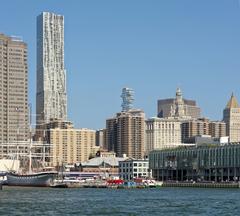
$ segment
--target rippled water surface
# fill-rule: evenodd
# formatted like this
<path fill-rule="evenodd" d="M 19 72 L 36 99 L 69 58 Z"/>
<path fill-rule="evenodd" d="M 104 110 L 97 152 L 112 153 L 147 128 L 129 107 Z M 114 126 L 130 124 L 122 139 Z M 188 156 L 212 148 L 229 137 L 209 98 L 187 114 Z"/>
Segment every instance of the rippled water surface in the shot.
<path fill-rule="evenodd" d="M 83 215 L 152 215 L 240 215 L 240 189 L 212 189 L 178 188 L 141 189 L 84 189 L 31 188 L 9 187 L 4 187 L 0 194 L 0 215 Z"/>

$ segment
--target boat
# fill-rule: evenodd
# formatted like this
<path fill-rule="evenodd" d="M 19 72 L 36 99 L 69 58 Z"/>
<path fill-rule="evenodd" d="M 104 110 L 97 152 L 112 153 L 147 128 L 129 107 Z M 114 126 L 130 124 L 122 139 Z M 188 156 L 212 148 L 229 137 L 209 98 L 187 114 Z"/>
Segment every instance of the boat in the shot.
<path fill-rule="evenodd" d="M 68 184 L 63 182 L 55 182 L 51 185 L 50 186 L 50 187 L 55 188 L 68 188 Z"/>
<path fill-rule="evenodd" d="M 28 174 L 23 174 L 11 173 L 11 172 L 7 174 L 7 184 L 10 186 L 21 186 L 40 187 L 47 187 L 52 185 L 53 183 L 54 178 L 56 177 L 57 173 L 52 171 L 53 172 L 43 172 Z"/>

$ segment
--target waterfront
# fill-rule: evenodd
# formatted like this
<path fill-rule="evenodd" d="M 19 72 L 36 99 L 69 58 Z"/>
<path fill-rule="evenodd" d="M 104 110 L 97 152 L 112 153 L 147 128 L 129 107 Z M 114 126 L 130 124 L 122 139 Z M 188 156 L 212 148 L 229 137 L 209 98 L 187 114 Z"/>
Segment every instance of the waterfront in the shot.
<path fill-rule="evenodd" d="M 178 188 L 140 189 L 131 189 L 127 190 L 113 189 L 64 189 L 42 188 L 4 187 L 0 194 L 0 215 L 88 215 L 117 215 L 115 216 L 126 215 L 132 216 L 139 215 L 238 215 L 240 210 L 240 189 L 209 189 L 187 188 Z"/>

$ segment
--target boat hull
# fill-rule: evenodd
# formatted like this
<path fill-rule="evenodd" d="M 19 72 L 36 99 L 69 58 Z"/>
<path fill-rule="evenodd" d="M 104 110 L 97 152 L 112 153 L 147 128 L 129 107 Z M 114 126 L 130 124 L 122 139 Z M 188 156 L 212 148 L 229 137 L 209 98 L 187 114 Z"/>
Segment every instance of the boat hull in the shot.
<path fill-rule="evenodd" d="M 43 172 L 45 173 L 40 173 L 25 175 L 14 174 L 12 173 L 7 174 L 7 182 L 9 186 L 21 186 L 38 187 L 47 187 L 51 185 L 53 181 L 53 180 L 56 176 L 56 173 L 54 172 Z"/>

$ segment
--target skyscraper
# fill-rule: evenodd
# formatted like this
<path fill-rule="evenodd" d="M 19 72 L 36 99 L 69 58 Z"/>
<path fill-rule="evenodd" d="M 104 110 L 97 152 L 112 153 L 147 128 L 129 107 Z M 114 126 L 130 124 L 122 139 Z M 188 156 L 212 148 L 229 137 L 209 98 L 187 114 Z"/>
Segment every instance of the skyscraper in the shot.
<path fill-rule="evenodd" d="M 226 135 L 229 136 L 229 142 L 240 142 L 240 108 L 237 101 L 236 97 L 232 94 L 230 99 L 226 107 L 223 112 L 223 120 L 226 124 Z"/>
<path fill-rule="evenodd" d="M 136 159 L 140 159 L 144 157 L 144 152 L 145 130 L 145 113 L 141 110 L 137 109 L 133 109 L 133 104 L 132 106 L 133 98 L 133 90 L 129 88 L 123 88 L 121 96 L 123 100 L 122 107 L 122 112 L 117 113 L 115 117 L 106 120 L 106 145 L 109 151 L 113 151 L 117 153 L 117 156 L 123 156 L 125 153 L 128 157 L 132 157 Z"/>
<path fill-rule="evenodd" d="M 19 141 L 25 141 L 29 138 L 28 109 L 28 76 L 27 53 L 27 45 L 21 39 L 14 37 L 9 37 L 3 34 L 0 34 L 0 87 L 0 145 L 0 149 L 1 157 L 4 157 L 4 155 L 10 153 L 9 146 L 7 145 L 2 145 L 5 143 L 16 143 Z"/>
<path fill-rule="evenodd" d="M 145 115 L 143 111 L 138 109 L 133 109 L 126 112 L 121 112 L 117 113 L 115 117 L 106 120 L 106 143 L 109 151 L 113 151 L 116 152 L 118 157 L 122 157 L 125 153 L 128 157 L 132 157 L 136 159 L 142 159 L 144 156 L 145 129 Z"/>
<path fill-rule="evenodd" d="M 64 17 L 56 14 L 47 12 L 44 12 L 37 17 L 37 98 L 36 102 L 37 124 L 48 123 L 52 119 L 58 119 L 67 120 L 67 106 L 66 83 L 66 72 L 64 64 Z"/>
<path fill-rule="evenodd" d="M 140 159 L 144 158 L 144 154 L 145 132 L 145 114 L 142 110 L 136 109 L 126 112 L 122 112 L 117 114 L 117 150 L 116 152 L 118 156 L 122 156 L 125 154 L 129 157 L 135 158 L 136 159 Z"/>
<path fill-rule="evenodd" d="M 158 100 L 158 117 L 161 118 L 171 117 L 186 118 L 196 118 L 194 119 L 200 118 L 200 113 L 201 111 L 199 107 L 197 107 L 196 102 L 197 101 L 192 100 L 188 100 L 183 98 L 182 92 L 179 87 L 178 89 L 177 87 L 176 96 L 175 98 L 162 99 Z"/>
<path fill-rule="evenodd" d="M 122 89 L 122 92 L 121 97 L 123 101 L 121 107 L 122 105 L 122 111 L 125 112 L 126 112 L 132 109 L 133 107 L 134 96 L 134 92 L 133 89 L 129 88 L 126 88 L 126 87 Z"/>
<path fill-rule="evenodd" d="M 145 154 L 148 155 L 150 151 L 157 149 L 162 149 L 166 148 L 175 147 L 179 144 L 181 144 L 181 123 L 178 119 L 174 118 L 159 118 L 155 117 L 149 119 L 144 122 L 146 122 L 145 139 Z"/>

